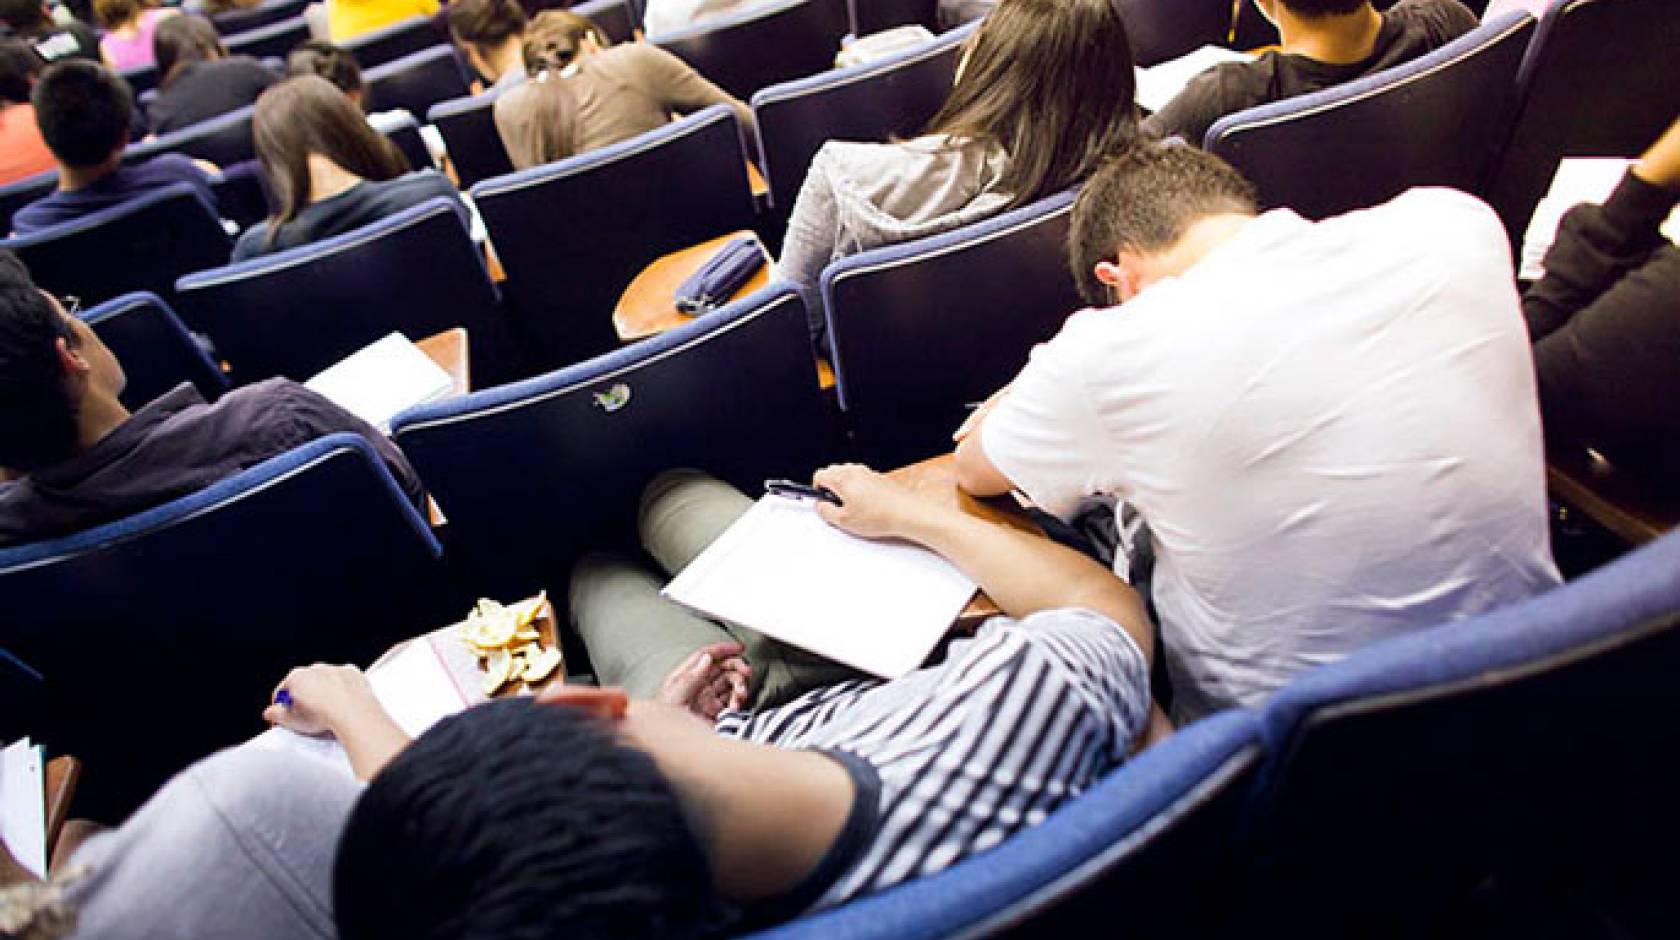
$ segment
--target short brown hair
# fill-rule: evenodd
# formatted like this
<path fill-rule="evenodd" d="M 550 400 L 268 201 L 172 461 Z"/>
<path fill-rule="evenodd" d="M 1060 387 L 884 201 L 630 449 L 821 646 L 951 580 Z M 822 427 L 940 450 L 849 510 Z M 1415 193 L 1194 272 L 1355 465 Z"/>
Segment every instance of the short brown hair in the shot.
<path fill-rule="evenodd" d="M 593 22 L 577 14 L 563 10 L 546 10 L 534 16 L 525 32 L 522 51 L 527 71 L 533 75 L 545 69 L 562 69 L 575 60 L 585 38 L 592 38 L 598 46 L 605 47 L 611 44 Z"/>
<path fill-rule="evenodd" d="M 138 0 L 94 0 L 93 5 L 95 15 L 100 25 L 108 29 L 119 27 L 136 17 L 147 6 Z"/>
<path fill-rule="evenodd" d="M 448 26 L 455 41 L 483 47 L 498 47 L 509 38 L 523 34 L 527 24 L 527 18 L 520 4 L 514 0 L 453 0 L 445 7 Z"/>
<path fill-rule="evenodd" d="M 253 117 L 253 137 L 257 156 L 279 208 L 269 220 L 270 245 L 277 236 L 280 226 L 292 220 L 309 202 L 311 176 L 308 164 L 310 153 L 321 155 L 348 172 L 366 180 L 381 181 L 398 177 L 409 170 L 405 159 L 388 140 L 371 129 L 363 113 L 342 91 L 318 75 L 292 77 L 270 88 L 258 99 Z"/>

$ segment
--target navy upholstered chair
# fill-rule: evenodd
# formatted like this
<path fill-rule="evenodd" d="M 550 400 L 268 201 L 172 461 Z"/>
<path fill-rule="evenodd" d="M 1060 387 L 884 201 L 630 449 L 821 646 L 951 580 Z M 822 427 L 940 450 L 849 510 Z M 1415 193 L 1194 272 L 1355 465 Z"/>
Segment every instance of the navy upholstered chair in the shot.
<path fill-rule="evenodd" d="M 654 42 L 678 56 L 715 84 L 741 100 L 748 100 L 756 91 L 771 85 L 829 70 L 840 47 L 840 39 L 849 29 L 846 0 L 775 0 L 769 3 L 752 5 L 741 12 L 709 20 L 685 30 L 660 36 Z"/>
<path fill-rule="evenodd" d="M 410 113 L 397 114 L 393 120 L 381 127 L 382 134 L 398 149 L 412 169 L 426 169 L 435 168 L 432 153 L 420 131 L 420 125 L 414 115 Z"/>
<path fill-rule="evenodd" d="M 337 433 L 269 460 L 197 492 L 122 520 L 59 539 L 0 549 L 0 604 L 7 612 L 0 643 L 44 674 L 48 708 L 32 722 L 41 738 L 84 759 L 88 773 L 78 797 L 78 814 L 115 823 L 171 774 L 196 758 L 258 732 L 269 692 L 291 667 L 312 661 L 369 663 L 394 641 L 446 624 L 459 614 L 440 561 L 441 547 L 370 446 L 357 436 Z"/>
<path fill-rule="evenodd" d="M 1205 45 L 1222 45 L 1226 39 L 1232 23 L 1233 5 L 1229 0 L 1116 0 L 1116 6 L 1124 22 L 1136 65 L 1147 67 L 1182 56 Z M 1245 7 L 1253 0 L 1241 0 Z"/>
<path fill-rule="evenodd" d="M 571 12 L 585 17 L 595 24 L 613 44 L 635 40 L 635 31 L 640 25 L 640 17 L 627 0 L 587 0 L 569 8 Z"/>
<path fill-rule="evenodd" d="M 38 671 L 3 648 L 0 648 L 0 739 L 9 743 L 22 736 L 39 733 L 41 728 L 30 728 L 30 722 L 37 719 L 44 711 L 45 688 L 42 677 Z"/>
<path fill-rule="evenodd" d="M 245 55 L 260 59 L 271 57 L 285 58 L 295 47 L 310 38 L 309 26 L 301 14 L 288 19 L 284 19 L 235 34 L 223 36 L 223 44 L 230 55 Z"/>
<path fill-rule="evenodd" d="M 213 14 L 209 18 L 220 34 L 224 36 L 238 35 L 250 30 L 302 16 L 310 0 L 265 0 L 256 6 Z"/>
<path fill-rule="evenodd" d="M 131 146 L 125 152 L 122 159 L 125 164 L 138 163 L 164 153 L 178 153 L 192 158 L 205 160 L 221 168 L 255 159 L 252 131 L 252 118 L 255 106 L 251 105 Z"/>
<path fill-rule="evenodd" d="M 1066 270 L 1064 243 L 1071 213 L 1073 194 L 1066 193 L 942 235 L 861 253 L 831 264 L 822 275 L 822 289 L 840 401 L 858 450 L 873 466 L 897 466 L 950 450 L 950 435 L 966 416 L 965 403 L 980 401 L 1010 381 L 1025 364 L 1032 346 L 1053 336 L 1067 316 L 1083 305 Z"/>
<path fill-rule="evenodd" d="M 11 219 L 19 209 L 50 194 L 57 185 L 57 172 L 49 170 L 5 185 L 0 187 L 0 235 L 10 234 L 11 230 Z"/>
<path fill-rule="evenodd" d="M 155 89 L 159 80 L 155 64 L 142 65 L 119 70 L 118 74 L 126 80 L 137 97 L 148 91 Z"/>
<path fill-rule="evenodd" d="M 1537 202 L 1545 194 L 1562 156 L 1634 157 L 1655 141 L 1677 113 L 1673 94 L 1658 90 L 1680 88 L 1680 6 L 1664 0 L 1556 0 L 1548 10 L 1520 70 L 1521 100 L 1512 135 L 1489 182 L 1488 197 L 1516 241 L 1521 239 Z"/>
<path fill-rule="evenodd" d="M 752 225 L 753 209 L 735 113 L 725 105 L 715 105 L 696 114 L 618 144 L 478 184 L 471 191 L 508 278 L 504 285 L 540 368 L 552 368 L 576 362 L 614 347 L 618 343 L 610 319 L 621 292 L 644 266 L 665 254 Z"/>
<path fill-rule="evenodd" d="M 226 263 L 231 249 L 230 237 L 188 184 L 179 183 L 148 193 L 127 202 L 56 226 L 0 242 L 0 247 L 14 251 L 29 269 L 37 285 L 58 295 L 74 295 L 90 305 L 139 289 L 172 298 L 174 281 L 184 274 Z"/>
<path fill-rule="evenodd" d="M 259 163 L 253 159 L 222 167 L 221 173 L 211 178 L 211 187 L 215 196 L 219 215 L 243 228 L 262 220 L 270 214 L 269 196 Z"/>
<path fill-rule="evenodd" d="M 513 168 L 494 122 L 493 105 L 498 92 L 492 90 L 482 94 L 439 103 L 427 111 L 427 122 L 436 126 L 444 141 L 461 186 L 469 187 L 480 181 L 513 172 Z"/>
<path fill-rule="evenodd" d="M 752 935 L 753 940 L 931 940 L 950 937 L 1015 936 L 1069 937 L 1107 933 L 1092 926 L 1109 922 L 1118 934 L 1146 937 L 1216 935 L 1206 930 L 1227 907 L 1232 838 L 1262 754 L 1258 722 L 1252 712 L 1234 710 L 1199 721 L 1144 751 L 1032 828 L 943 872 Z"/>
<path fill-rule="evenodd" d="M 415 341 L 456 326 L 468 328 L 475 374 L 494 373 L 498 364 L 489 360 L 504 350 L 497 296 L 478 251 L 468 234 L 465 210 L 455 199 L 439 197 L 361 228 L 325 240 L 192 275 L 178 282 L 178 308 L 185 322 L 210 335 L 242 383 L 279 375 L 302 381 L 362 347 L 396 331 Z"/>
<path fill-rule="evenodd" d="M 1312 219 L 1379 204 L 1414 186 L 1438 185 L 1476 192 L 1508 134 L 1515 106 L 1517 69 L 1536 23 L 1527 13 L 1515 13 L 1483 26 L 1412 62 L 1340 86 L 1227 115 L 1209 128 L 1204 147 L 1232 164 L 1257 186 L 1265 207 L 1289 207 Z"/>
<path fill-rule="evenodd" d="M 80 314 L 120 362 L 128 381 L 121 401 L 131 409 L 137 408 L 184 382 L 191 382 L 207 401 L 214 401 L 230 386 L 227 377 L 190 334 L 183 323 L 159 296 L 146 292 L 135 292 L 109 300 Z"/>
<path fill-rule="evenodd" d="M 450 521 L 451 554 L 481 590 L 509 596 L 546 587 L 563 598 L 568 566 L 582 551 L 632 546 L 639 493 L 661 471 L 682 466 L 704 469 L 756 495 L 767 477 L 807 475 L 829 457 L 829 428 L 797 291 L 772 286 L 659 336 L 550 374 L 407 411 L 392 421 L 393 437 L 413 462 Z"/>
<path fill-rule="evenodd" d="M 932 31 L 938 31 L 937 0 L 848 0 L 848 8 L 851 31 L 854 36 L 864 36 L 902 25 L 920 25 Z"/>
<path fill-rule="evenodd" d="M 366 71 L 364 75 L 369 111 L 404 109 L 417 116 L 423 116 L 434 104 L 466 96 L 469 92 L 467 80 L 453 49 L 446 45 L 436 45 L 391 61 Z"/>
<path fill-rule="evenodd" d="M 1643 879 L 1656 878 L 1672 934 L 1673 847 L 1680 823 L 1673 794 L 1680 781 L 1680 685 L 1680 534 L 1671 534 L 1567 585 L 1492 613 L 1389 640 L 1300 678 L 1274 696 L 1262 715 L 1271 758 L 1262 774 L 1264 816 L 1258 858 L 1269 876 L 1262 890 L 1278 910 L 1298 912 L 1308 902 L 1329 935 L 1439 935 L 1438 928 L 1468 925 L 1481 900 L 1555 903 L 1566 895 L 1601 900 L 1634 893 Z M 1509 932 L 1497 924 L 1482 924 L 1486 936 Z M 1446 924 L 1421 921 L 1447 912 Z"/>
<path fill-rule="evenodd" d="M 765 88 L 751 97 L 760 143 L 761 168 L 769 183 L 771 204 L 785 213 L 795 201 L 811 159 L 827 140 L 881 141 L 893 136 L 912 137 L 919 133 L 949 95 L 964 40 L 977 28 L 971 24 L 951 31 L 927 44 L 878 61 Z"/>
<path fill-rule="evenodd" d="M 445 38 L 434 24 L 431 17 L 422 15 L 408 18 L 379 29 L 367 32 L 346 40 L 341 45 L 353 54 L 364 69 L 372 69 L 434 46 L 447 45 Z"/>

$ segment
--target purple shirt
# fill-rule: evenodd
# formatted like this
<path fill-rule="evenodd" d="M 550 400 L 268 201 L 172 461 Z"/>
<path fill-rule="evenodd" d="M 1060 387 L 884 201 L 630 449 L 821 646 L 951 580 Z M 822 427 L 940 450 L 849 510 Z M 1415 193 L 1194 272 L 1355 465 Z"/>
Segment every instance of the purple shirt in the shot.
<path fill-rule="evenodd" d="M 141 163 L 120 166 L 109 175 L 90 185 L 74 191 L 59 190 L 17 211 L 12 221 L 14 235 L 26 235 L 51 226 L 73 221 L 89 214 L 122 204 L 138 196 L 174 183 L 186 183 L 193 186 L 200 200 L 212 215 L 219 215 L 215 197 L 205 173 L 187 157 L 177 154 L 163 154 Z"/>

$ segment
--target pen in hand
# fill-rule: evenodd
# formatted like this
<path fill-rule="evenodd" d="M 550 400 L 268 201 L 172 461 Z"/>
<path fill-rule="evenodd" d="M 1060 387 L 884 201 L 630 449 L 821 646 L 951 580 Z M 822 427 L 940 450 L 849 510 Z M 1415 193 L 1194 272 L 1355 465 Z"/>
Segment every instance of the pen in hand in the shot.
<path fill-rule="evenodd" d="M 807 485 L 784 479 L 775 479 L 765 481 L 765 488 L 767 493 L 787 498 L 808 499 L 829 503 L 839 507 L 844 504 L 835 492 L 827 487 Z"/>

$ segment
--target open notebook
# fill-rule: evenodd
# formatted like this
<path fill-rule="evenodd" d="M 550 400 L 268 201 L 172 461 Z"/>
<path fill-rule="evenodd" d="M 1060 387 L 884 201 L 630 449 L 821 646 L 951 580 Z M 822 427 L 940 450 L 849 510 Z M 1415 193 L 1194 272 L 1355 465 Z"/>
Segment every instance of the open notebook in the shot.
<path fill-rule="evenodd" d="M 28 737 L 13 743 L 0 752 L 0 837 L 15 860 L 38 877 L 46 878 L 47 858 L 45 811 L 44 759 L 41 747 L 32 743 Z"/>
<path fill-rule="evenodd" d="M 1566 158 L 1561 160 L 1548 192 L 1537 205 L 1524 236 L 1519 263 L 1518 278 L 1527 281 L 1535 281 L 1544 276 L 1544 256 L 1554 242 L 1563 217 L 1568 210 L 1581 203 L 1602 204 L 1612 194 L 1627 170 L 1635 161 L 1623 158 Z M 1667 218 L 1661 229 L 1669 241 L 1680 244 L 1680 208 Z"/>
<path fill-rule="evenodd" d="M 919 667 L 973 595 L 977 585 L 948 562 L 926 549 L 905 543 L 867 540 L 849 535 L 823 522 L 810 502 L 766 495 L 676 577 L 663 592 L 669 599 L 714 618 L 743 626 L 882 678 L 897 678 Z"/>
<path fill-rule="evenodd" d="M 442 397 L 452 389 L 453 383 L 449 374 L 400 333 L 392 333 L 335 364 L 309 380 L 307 387 L 382 431 L 388 431 L 391 418 L 405 409 Z"/>

